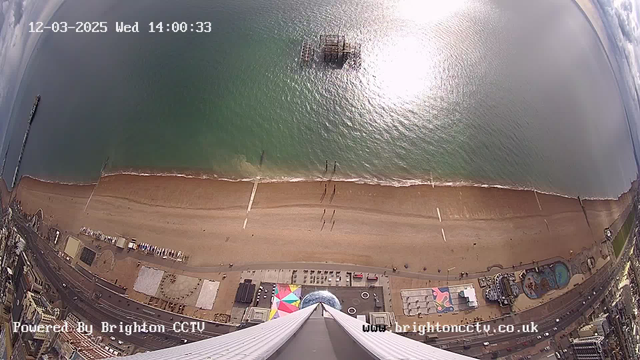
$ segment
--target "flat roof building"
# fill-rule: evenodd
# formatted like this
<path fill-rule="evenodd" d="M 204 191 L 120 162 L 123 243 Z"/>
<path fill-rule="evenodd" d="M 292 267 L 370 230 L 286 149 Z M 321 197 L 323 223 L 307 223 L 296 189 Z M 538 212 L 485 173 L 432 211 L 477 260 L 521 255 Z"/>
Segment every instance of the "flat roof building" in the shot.
<path fill-rule="evenodd" d="M 578 330 L 578 335 L 582 338 L 599 335 L 597 332 L 597 328 L 595 325 L 591 324 L 587 324 Z"/>
<path fill-rule="evenodd" d="M 474 289 L 472 288 L 465 288 L 464 290 L 460 291 L 459 296 L 466 299 L 467 305 L 471 308 L 476 308 L 478 307 L 478 303 L 476 293 Z"/>
<path fill-rule="evenodd" d="M 369 323 L 373 325 L 384 325 L 388 328 L 392 328 L 396 323 L 395 319 L 395 315 L 391 312 L 369 312 Z"/>
<path fill-rule="evenodd" d="M 610 329 L 606 314 L 602 314 L 602 315 L 592 321 L 591 324 L 596 327 L 597 336 L 598 335 L 605 336 L 609 333 Z"/>
<path fill-rule="evenodd" d="M 266 308 L 250 307 L 245 314 L 244 321 L 251 323 L 262 323 L 267 321 L 269 317 L 270 309 Z"/>
<path fill-rule="evenodd" d="M 605 360 L 605 351 L 603 342 L 605 337 L 601 336 L 590 336 L 588 337 L 580 338 L 575 340 L 572 344 L 573 351 L 576 359 L 579 360 Z"/>
<path fill-rule="evenodd" d="M 253 302 L 255 291 L 256 285 L 251 283 L 251 280 L 245 280 L 244 282 L 239 284 L 235 297 L 235 301 L 241 303 L 249 303 Z"/>

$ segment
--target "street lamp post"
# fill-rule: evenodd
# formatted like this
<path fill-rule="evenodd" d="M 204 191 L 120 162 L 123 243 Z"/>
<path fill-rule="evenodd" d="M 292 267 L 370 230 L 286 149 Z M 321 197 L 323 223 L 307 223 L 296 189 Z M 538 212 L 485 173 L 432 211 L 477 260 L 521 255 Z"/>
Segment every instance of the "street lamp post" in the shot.
<path fill-rule="evenodd" d="M 449 275 L 450 271 L 455 269 L 455 267 L 450 267 L 452 268 L 448 268 L 447 271 L 447 284 L 448 286 L 449 279 Z"/>

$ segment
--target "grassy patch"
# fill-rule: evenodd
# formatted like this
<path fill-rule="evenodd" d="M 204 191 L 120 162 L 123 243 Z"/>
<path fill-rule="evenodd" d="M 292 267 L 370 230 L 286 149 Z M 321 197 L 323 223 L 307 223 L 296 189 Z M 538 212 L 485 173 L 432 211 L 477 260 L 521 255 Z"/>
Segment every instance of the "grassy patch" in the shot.
<path fill-rule="evenodd" d="M 631 211 L 629 214 L 622 227 L 616 236 L 613 241 L 614 252 L 616 257 L 620 254 L 631 231 L 635 216 L 635 211 Z"/>

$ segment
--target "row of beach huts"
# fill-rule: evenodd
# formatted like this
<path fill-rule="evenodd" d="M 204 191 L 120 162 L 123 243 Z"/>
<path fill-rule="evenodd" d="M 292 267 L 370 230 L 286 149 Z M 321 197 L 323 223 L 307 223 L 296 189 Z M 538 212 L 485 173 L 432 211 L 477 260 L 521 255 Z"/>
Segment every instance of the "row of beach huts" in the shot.
<path fill-rule="evenodd" d="M 146 254 L 160 257 L 164 259 L 170 259 L 179 262 L 188 262 L 189 256 L 180 251 L 172 249 L 159 247 L 157 246 L 142 242 L 138 243 L 137 239 L 131 237 L 127 245 L 127 239 L 121 236 L 112 236 L 104 234 L 102 231 L 90 229 L 86 227 L 81 227 L 80 233 L 89 237 L 112 244 L 119 248 L 123 249 L 127 248 L 130 251 L 140 251 Z"/>

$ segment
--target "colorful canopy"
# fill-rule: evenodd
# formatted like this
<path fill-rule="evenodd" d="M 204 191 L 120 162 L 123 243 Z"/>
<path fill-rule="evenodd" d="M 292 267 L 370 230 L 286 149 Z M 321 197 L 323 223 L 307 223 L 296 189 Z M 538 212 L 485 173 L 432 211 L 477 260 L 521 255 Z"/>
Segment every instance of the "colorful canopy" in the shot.
<path fill-rule="evenodd" d="M 277 284 L 273 295 L 271 309 L 269 318 L 270 320 L 284 316 L 299 310 L 302 289 L 300 285 L 281 284 Z"/>

